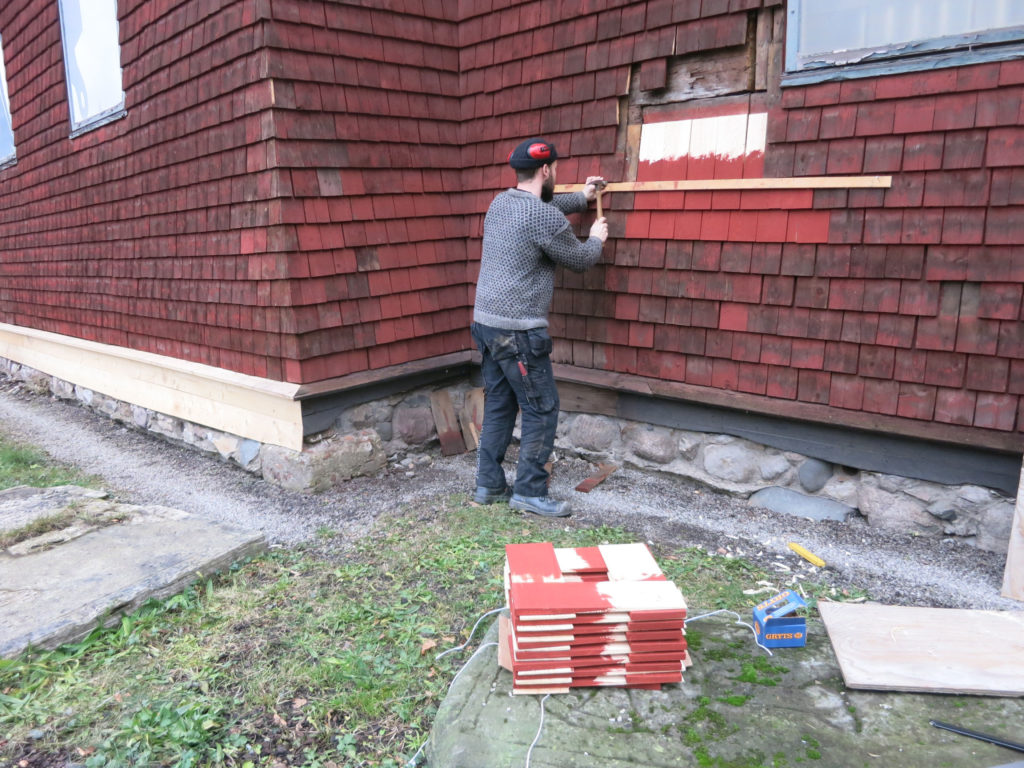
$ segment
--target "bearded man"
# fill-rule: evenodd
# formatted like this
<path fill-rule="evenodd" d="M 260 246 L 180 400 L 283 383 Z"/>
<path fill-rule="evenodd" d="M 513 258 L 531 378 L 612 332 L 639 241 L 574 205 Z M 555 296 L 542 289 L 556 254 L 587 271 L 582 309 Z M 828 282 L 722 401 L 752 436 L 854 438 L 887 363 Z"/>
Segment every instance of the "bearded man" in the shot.
<path fill-rule="evenodd" d="M 548 472 L 545 466 L 553 449 L 559 410 L 559 400 L 550 359 L 552 342 L 547 330 L 556 266 L 582 272 L 597 263 L 608 234 L 607 220 L 601 217 L 592 224 L 588 239 L 582 242 L 574 233 L 565 214 L 585 211 L 604 181 L 601 177 L 589 177 L 582 192 L 554 195 L 558 155 L 555 145 L 541 138 L 531 138 L 514 147 L 507 160 L 517 174 L 518 186 L 503 191 L 494 199 L 485 217 L 481 260 L 471 332 L 481 354 L 485 397 L 483 423 L 479 441 L 475 501 L 485 505 L 508 499 L 510 507 L 548 517 L 570 516 L 569 503 L 548 497 Z M 502 465 L 513 434 L 517 411 L 522 413 L 520 449 L 514 486 L 509 489 Z"/>

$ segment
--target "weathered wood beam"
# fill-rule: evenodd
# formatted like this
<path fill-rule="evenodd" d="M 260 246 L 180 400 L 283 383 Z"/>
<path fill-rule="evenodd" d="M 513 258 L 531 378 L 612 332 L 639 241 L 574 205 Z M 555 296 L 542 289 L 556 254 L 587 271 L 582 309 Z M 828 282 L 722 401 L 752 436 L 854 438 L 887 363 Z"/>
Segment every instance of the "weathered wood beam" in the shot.
<path fill-rule="evenodd" d="M 560 396 L 563 411 L 586 410 L 607 415 L 618 415 L 619 396 L 624 393 L 702 403 L 732 410 L 771 415 L 782 418 L 827 424 L 871 432 L 1020 454 L 1020 437 L 1016 434 L 941 423 L 920 421 L 881 414 L 838 409 L 827 405 L 787 400 L 630 374 L 585 368 L 557 363 L 552 366 L 561 391 L 565 382 L 568 396 Z"/>

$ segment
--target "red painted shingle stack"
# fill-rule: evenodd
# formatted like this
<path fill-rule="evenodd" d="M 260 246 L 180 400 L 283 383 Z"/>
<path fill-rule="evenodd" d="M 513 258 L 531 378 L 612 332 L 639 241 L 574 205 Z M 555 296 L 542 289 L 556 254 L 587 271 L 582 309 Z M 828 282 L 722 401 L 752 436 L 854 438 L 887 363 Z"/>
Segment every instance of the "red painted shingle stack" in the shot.
<path fill-rule="evenodd" d="M 683 670 L 689 665 L 684 628 L 686 603 L 678 588 L 666 579 L 645 544 L 603 545 L 596 547 L 557 549 L 550 543 L 511 544 L 506 547 L 505 587 L 510 619 L 502 621 L 499 661 L 513 673 L 513 693 L 566 693 L 570 687 L 605 686 L 656 688 L 662 684 L 681 682 Z"/>

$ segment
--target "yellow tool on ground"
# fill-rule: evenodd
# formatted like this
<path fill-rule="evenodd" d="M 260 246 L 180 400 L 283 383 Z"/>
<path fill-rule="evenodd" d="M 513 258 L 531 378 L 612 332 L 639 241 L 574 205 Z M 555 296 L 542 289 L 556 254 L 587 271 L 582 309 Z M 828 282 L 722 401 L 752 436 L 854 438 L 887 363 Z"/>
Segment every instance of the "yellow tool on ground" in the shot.
<path fill-rule="evenodd" d="M 789 542 L 788 547 L 802 557 L 816 566 L 821 567 L 825 567 L 825 561 L 816 555 L 815 555 L 800 545 L 792 542 Z"/>

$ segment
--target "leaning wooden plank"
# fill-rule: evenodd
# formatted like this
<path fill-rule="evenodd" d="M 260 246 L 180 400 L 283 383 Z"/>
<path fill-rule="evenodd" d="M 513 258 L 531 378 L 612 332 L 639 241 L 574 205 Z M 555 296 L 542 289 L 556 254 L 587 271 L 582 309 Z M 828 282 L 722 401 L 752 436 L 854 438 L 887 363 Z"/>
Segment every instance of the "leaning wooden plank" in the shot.
<path fill-rule="evenodd" d="M 442 454 L 447 456 L 466 452 L 466 447 L 460 432 L 458 423 L 449 394 L 444 390 L 430 392 L 431 408 L 440 442 Z"/>
<path fill-rule="evenodd" d="M 465 445 L 468 451 L 473 451 L 477 449 L 479 445 L 479 431 L 471 418 L 467 416 L 465 410 L 459 412 L 458 417 L 459 424 Z"/>
<path fill-rule="evenodd" d="M 1007 597 L 1024 602 L 1024 466 L 1022 466 L 1021 478 L 1018 487 L 1018 492 L 1014 516 L 1010 534 L 1009 547 L 1005 569 L 1002 590 L 1002 594 Z"/>
<path fill-rule="evenodd" d="M 825 624 L 847 686 L 856 689 L 887 690 L 1009 696 L 1024 696 L 1024 612 L 1007 612 L 819 602 L 818 609 Z"/>
<path fill-rule="evenodd" d="M 475 388 L 466 393 L 463 406 L 459 413 L 459 422 L 465 443 L 468 450 L 476 450 L 479 443 L 479 437 L 482 426 L 484 406 L 484 392 L 482 388 Z"/>

